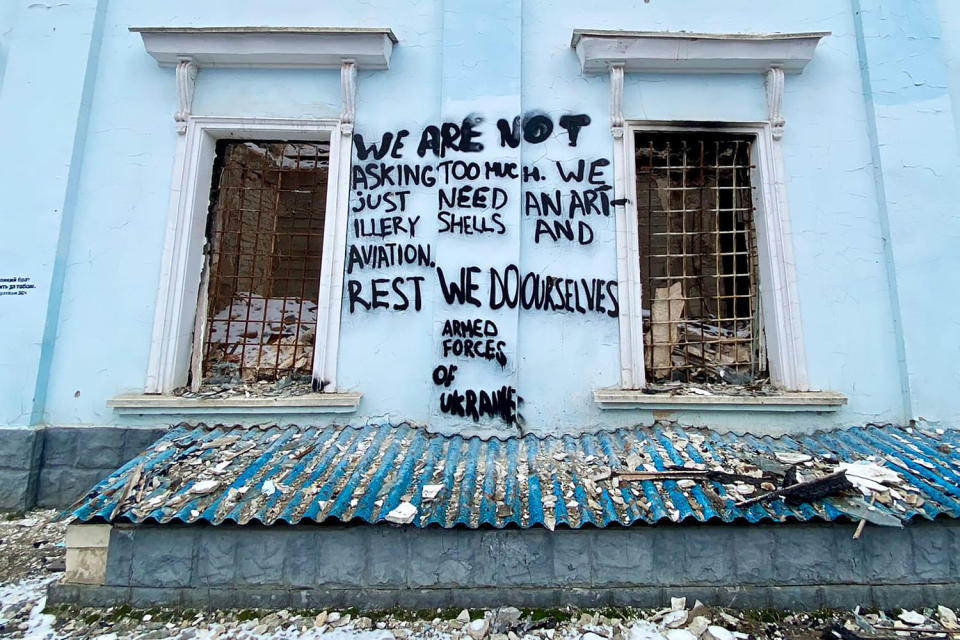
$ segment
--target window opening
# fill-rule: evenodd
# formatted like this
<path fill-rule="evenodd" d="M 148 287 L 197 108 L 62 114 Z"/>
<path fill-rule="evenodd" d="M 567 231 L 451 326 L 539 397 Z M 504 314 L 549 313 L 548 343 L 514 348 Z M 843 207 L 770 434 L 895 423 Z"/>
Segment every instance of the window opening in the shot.
<path fill-rule="evenodd" d="M 714 383 L 744 385 L 764 382 L 768 375 L 759 294 L 757 246 L 754 217 L 751 153 L 752 137 L 721 133 L 684 132 L 680 133 L 638 132 L 635 138 L 638 225 L 646 378 L 648 382 Z"/>
<path fill-rule="evenodd" d="M 207 233 L 208 240 L 205 270 L 207 313 L 201 336 L 195 338 L 195 349 L 202 353 L 201 374 L 203 383 L 245 382 L 290 380 L 309 383 L 312 373 L 325 216 L 329 152 L 328 142 L 223 141 L 218 141 Z"/>

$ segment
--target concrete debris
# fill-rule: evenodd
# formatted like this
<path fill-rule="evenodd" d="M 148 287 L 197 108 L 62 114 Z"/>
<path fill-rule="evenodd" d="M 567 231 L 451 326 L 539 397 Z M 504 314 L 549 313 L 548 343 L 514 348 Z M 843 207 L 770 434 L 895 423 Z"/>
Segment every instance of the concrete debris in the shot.
<path fill-rule="evenodd" d="M 719 612 L 719 616 L 727 625 L 731 626 L 735 626 L 739 625 L 742 621 L 738 618 L 728 613 L 721 610 Z"/>
<path fill-rule="evenodd" d="M 417 513 L 417 507 L 409 502 L 401 502 L 398 506 L 389 512 L 385 518 L 387 522 L 398 524 L 409 524 L 413 521 Z"/>
<path fill-rule="evenodd" d="M 314 393 L 312 386 L 312 377 L 308 374 L 292 374 L 275 381 L 264 380 L 254 381 L 235 380 L 228 377 L 220 378 L 213 378 L 200 386 L 199 390 L 194 391 L 189 387 L 181 387 L 174 390 L 173 394 L 186 399 L 208 400 L 238 398 L 261 397 L 294 397 Z"/>
<path fill-rule="evenodd" d="M 339 616 L 335 619 L 328 619 L 328 623 L 331 627 L 336 628 L 340 627 L 345 626 L 350 622 L 351 618 L 351 614 L 343 614 L 345 615 Z"/>
<path fill-rule="evenodd" d="M 209 493 L 216 489 L 220 486 L 220 482 L 217 480 L 200 480 L 190 487 L 190 493 L 196 495 L 204 495 Z"/>
<path fill-rule="evenodd" d="M 676 609 L 666 614 L 662 619 L 661 622 L 665 627 L 673 629 L 679 628 L 687 624 L 688 613 L 683 609 Z"/>
<path fill-rule="evenodd" d="M 668 629 L 664 635 L 667 640 L 697 640 L 697 638 L 689 631 L 685 629 Z"/>
<path fill-rule="evenodd" d="M 686 597 L 671 597 L 671 608 L 675 611 L 686 610 Z"/>
<path fill-rule="evenodd" d="M 262 495 L 267 496 L 272 496 L 276 491 L 276 487 L 275 483 L 271 480 L 266 480 L 262 486 L 261 491 Z"/>
<path fill-rule="evenodd" d="M 520 610 L 514 607 L 501 607 L 493 612 L 490 621 L 490 632 L 494 634 L 504 634 L 513 629 L 517 626 L 521 618 L 521 614 Z"/>
<path fill-rule="evenodd" d="M 695 616 L 686 629 L 693 635 L 699 638 L 707 629 L 710 623 L 710 619 L 703 616 Z"/>
<path fill-rule="evenodd" d="M 955 630 L 960 629 L 960 624 L 958 624 L 958 619 L 956 613 L 951 609 L 942 605 L 937 607 L 937 612 L 939 620 L 943 627 L 950 630 Z"/>
<path fill-rule="evenodd" d="M 732 632 L 722 627 L 715 625 L 710 625 L 700 640 L 734 640 L 734 636 Z"/>
<path fill-rule="evenodd" d="M 624 636 L 624 640 L 663 640 L 664 636 L 657 626 L 647 621 L 639 621 L 630 627 L 627 634 Z"/>
<path fill-rule="evenodd" d="M 466 624 L 470 622 L 470 615 L 468 609 L 463 609 L 460 613 L 455 619 L 462 624 Z"/>
<path fill-rule="evenodd" d="M 923 614 L 910 610 L 903 610 L 898 616 L 899 619 L 905 623 L 911 625 L 923 625 L 927 620 Z"/>
<path fill-rule="evenodd" d="M 443 485 L 435 484 L 427 484 L 429 485 L 424 485 L 421 492 L 421 496 L 423 501 L 431 501 L 437 498 L 440 492 L 443 488 Z"/>
<path fill-rule="evenodd" d="M 776 452 L 774 455 L 778 461 L 787 464 L 792 465 L 804 463 L 813 460 L 812 456 L 806 454 L 793 452 Z"/>
<path fill-rule="evenodd" d="M 468 623 L 465 628 L 467 634 L 474 640 L 483 640 L 486 636 L 489 630 L 490 624 L 486 617 L 482 618 L 479 618 Z"/>

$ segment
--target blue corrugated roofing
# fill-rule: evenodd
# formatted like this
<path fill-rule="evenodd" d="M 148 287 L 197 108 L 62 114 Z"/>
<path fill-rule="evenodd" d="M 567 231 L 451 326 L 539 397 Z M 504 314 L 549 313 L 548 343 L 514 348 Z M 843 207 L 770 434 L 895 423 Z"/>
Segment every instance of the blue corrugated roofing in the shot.
<path fill-rule="evenodd" d="M 411 524 L 422 527 L 597 526 L 674 521 L 774 521 L 848 518 L 859 519 L 868 511 L 863 497 L 849 492 L 794 506 L 779 499 L 739 509 L 734 503 L 763 491 L 759 488 L 715 481 L 665 480 L 624 481 L 616 474 L 639 469 L 722 469 L 732 473 L 784 472 L 776 452 L 807 453 L 814 459 L 797 467 L 808 477 L 829 473 L 838 462 L 868 460 L 898 473 L 901 479 L 868 513 L 875 520 L 908 520 L 915 517 L 960 516 L 960 431 L 874 426 L 776 438 L 729 434 L 667 425 L 572 436 L 539 438 L 531 435 L 503 440 L 437 435 L 407 424 L 381 426 L 304 428 L 178 427 L 102 482 L 67 513 L 82 521 L 250 523 L 349 521 L 380 522 L 401 503 L 408 502 L 417 510 Z"/>

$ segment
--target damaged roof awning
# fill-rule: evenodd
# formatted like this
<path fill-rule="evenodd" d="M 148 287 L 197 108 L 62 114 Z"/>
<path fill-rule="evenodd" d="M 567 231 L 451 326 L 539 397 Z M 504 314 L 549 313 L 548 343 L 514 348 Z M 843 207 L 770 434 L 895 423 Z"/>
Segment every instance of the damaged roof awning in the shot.
<path fill-rule="evenodd" d="M 686 521 L 771 522 L 848 519 L 896 526 L 915 517 L 960 516 L 960 431 L 876 426 L 777 438 L 730 434 L 667 425 L 572 436 L 539 438 L 533 435 L 489 440 L 432 434 L 421 428 L 403 424 L 310 428 L 177 427 L 100 484 L 67 513 L 82 521 L 220 523 L 379 522 L 408 523 L 418 527 L 597 526 Z M 814 490 L 785 491 L 804 482 Z M 846 470 L 840 481 L 819 481 Z"/>

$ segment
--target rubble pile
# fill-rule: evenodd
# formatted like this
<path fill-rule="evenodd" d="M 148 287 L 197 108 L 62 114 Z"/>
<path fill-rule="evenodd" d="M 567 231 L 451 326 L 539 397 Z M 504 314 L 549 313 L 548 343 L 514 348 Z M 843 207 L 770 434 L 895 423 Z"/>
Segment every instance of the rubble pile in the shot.
<path fill-rule="evenodd" d="M 163 639 L 196 640 L 236 639 L 301 640 L 324 638 L 331 640 L 779 640 L 805 638 L 856 640 L 908 637 L 945 637 L 957 628 L 955 612 L 942 606 L 935 610 L 879 612 L 875 613 L 841 612 L 798 613 L 765 611 L 743 611 L 707 606 L 697 600 L 689 607 L 685 598 L 672 598 L 672 606 L 659 610 L 618 609 L 600 610 L 557 609 L 553 610 L 522 610 L 512 607 L 484 610 L 397 612 L 254 610 L 188 611 L 167 609 L 133 610 L 125 606 L 102 609 L 54 609 L 41 613 L 42 603 L 28 603 L 14 619 L 5 619 L 5 636 L 24 638 L 115 640 L 159 640 Z"/>
<path fill-rule="evenodd" d="M 309 373 L 311 369 L 317 316 L 317 303 L 297 298 L 265 298 L 255 294 L 242 292 L 236 294 L 230 305 L 219 311 L 210 321 L 209 336 L 209 350 L 206 358 L 208 370 L 212 370 L 216 381 L 234 379 L 238 372 L 244 382 L 255 382 L 263 372 L 269 373 L 295 371 Z"/>
<path fill-rule="evenodd" d="M 256 382 L 230 381 L 225 381 L 217 383 L 209 382 L 201 386 L 196 392 L 189 387 L 176 388 L 173 393 L 178 396 L 191 399 L 217 399 L 263 397 L 291 397 L 312 393 L 312 377 L 308 375 L 290 375 L 275 382 L 260 380 Z"/>
<path fill-rule="evenodd" d="M 784 390 L 770 383 L 768 378 L 758 378 L 744 383 L 734 384 L 723 382 L 712 383 L 708 382 L 690 382 L 668 381 L 648 382 L 642 391 L 648 394 L 661 394 L 673 396 L 737 396 L 746 397 L 783 395 Z M 725 376 L 729 378 L 733 375 L 728 368 L 723 367 L 717 370 L 723 373 L 717 377 Z"/>
<path fill-rule="evenodd" d="M 63 571 L 65 550 L 63 543 L 67 523 L 53 521 L 57 512 L 53 510 L 38 510 L 25 515 L 21 514 L 0 514 L 0 583 L 10 583 L 32 576 L 45 576 L 50 572 Z"/>

